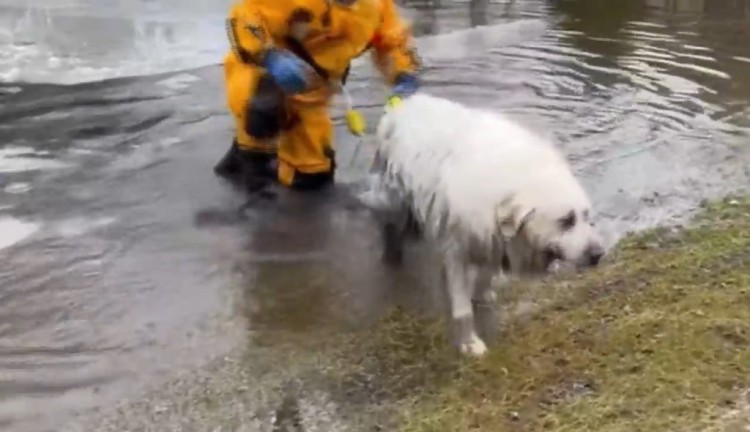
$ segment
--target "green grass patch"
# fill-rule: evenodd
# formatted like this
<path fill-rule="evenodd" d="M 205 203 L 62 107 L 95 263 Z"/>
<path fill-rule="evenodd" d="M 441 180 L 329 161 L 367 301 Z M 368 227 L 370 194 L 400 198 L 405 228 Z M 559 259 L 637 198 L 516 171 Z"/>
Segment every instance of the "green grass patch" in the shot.
<path fill-rule="evenodd" d="M 484 360 L 460 359 L 449 344 L 445 325 L 397 311 L 365 338 L 355 335 L 332 372 L 340 389 L 360 388 L 371 397 L 365 403 L 376 403 L 380 398 L 394 402 L 400 430 L 412 432 L 444 431 L 624 431 L 721 430 L 727 412 L 739 407 L 740 394 L 750 386 L 750 199 L 728 199 L 708 206 L 689 228 L 678 230 L 659 229 L 627 237 L 617 246 L 606 265 L 579 276 L 513 284 L 502 304 L 509 312 L 514 304 L 531 298 L 536 306 L 523 317 L 513 316 L 505 321 L 500 338 Z"/>

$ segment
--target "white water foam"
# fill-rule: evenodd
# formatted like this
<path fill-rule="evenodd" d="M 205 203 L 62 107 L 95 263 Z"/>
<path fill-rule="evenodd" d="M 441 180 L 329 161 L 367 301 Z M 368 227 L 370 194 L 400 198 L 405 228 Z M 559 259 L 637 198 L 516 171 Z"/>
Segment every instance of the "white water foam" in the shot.
<path fill-rule="evenodd" d="M 76 218 L 63 221 L 57 224 L 54 230 L 57 234 L 63 237 L 74 237 L 83 235 L 93 231 L 110 225 L 117 221 L 117 219 L 113 217 L 102 217 L 93 219 L 92 218 Z"/>
<path fill-rule="evenodd" d="M 38 156 L 48 156 L 50 152 L 42 151 L 37 151 L 31 148 L 25 147 L 6 147 L 0 149 L 0 173 L 11 173 L 64 168 L 71 165 L 57 160 L 44 158 Z"/>
<path fill-rule="evenodd" d="M 183 73 L 184 74 L 179 74 L 160 81 L 157 84 L 165 87 L 171 90 L 176 91 L 182 90 L 188 88 L 193 83 L 200 80 L 200 78 L 194 75 Z"/>
<path fill-rule="evenodd" d="M 4 191 L 9 194 L 23 194 L 29 192 L 34 188 L 30 184 L 19 182 L 15 183 L 11 183 L 4 187 Z"/>
<path fill-rule="evenodd" d="M 0 95 L 11 95 L 16 94 L 21 92 L 23 90 L 19 87 L 2 87 L 4 88 L 0 88 Z"/>
<path fill-rule="evenodd" d="M 5 249 L 18 243 L 35 233 L 39 229 L 38 225 L 30 222 L 26 222 L 16 219 L 8 217 L 0 217 L 0 250 Z"/>

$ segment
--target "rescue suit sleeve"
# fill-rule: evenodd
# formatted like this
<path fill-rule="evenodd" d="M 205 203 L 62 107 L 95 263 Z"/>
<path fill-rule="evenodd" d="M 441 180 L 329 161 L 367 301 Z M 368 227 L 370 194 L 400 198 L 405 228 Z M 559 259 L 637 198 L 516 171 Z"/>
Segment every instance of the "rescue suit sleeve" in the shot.
<path fill-rule="evenodd" d="M 233 53 L 241 63 L 261 65 L 265 57 L 267 50 L 272 44 L 271 30 L 267 24 L 266 19 L 262 13 L 262 1 L 260 6 L 252 0 L 242 0 L 233 6 L 226 21 L 227 35 Z"/>
<path fill-rule="evenodd" d="M 374 63 L 389 84 L 393 84 L 397 77 L 402 74 L 416 74 L 421 65 L 415 50 L 412 45 L 413 41 L 410 27 L 406 25 L 400 17 L 392 0 L 380 0 L 382 9 L 382 20 L 372 40 L 373 56 Z"/>

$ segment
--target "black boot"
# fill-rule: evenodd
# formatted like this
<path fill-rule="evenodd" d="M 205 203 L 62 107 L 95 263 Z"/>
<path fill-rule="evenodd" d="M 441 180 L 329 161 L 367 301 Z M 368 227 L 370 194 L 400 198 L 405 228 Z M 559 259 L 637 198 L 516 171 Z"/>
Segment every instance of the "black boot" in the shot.
<path fill-rule="evenodd" d="M 214 168 L 214 173 L 228 181 L 235 187 L 249 193 L 254 193 L 265 188 L 276 179 L 276 175 L 275 155 L 265 153 L 242 150 L 237 146 L 236 141 L 233 141 L 232 145 L 222 159 L 218 162 Z"/>
<path fill-rule="evenodd" d="M 324 150 L 325 156 L 329 159 L 331 167 L 329 172 L 317 173 L 311 174 L 296 172 L 291 186 L 294 189 L 302 191 L 310 191 L 321 190 L 334 184 L 334 179 L 336 168 L 335 153 L 332 149 L 328 148 Z"/>
<path fill-rule="evenodd" d="M 296 190 L 301 191 L 317 191 L 333 185 L 334 177 L 332 172 L 309 174 L 296 172 L 291 187 Z"/>
<path fill-rule="evenodd" d="M 240 162 L 242 173 L 241 185 L 246 192 L 251 194 L 264 190 L 277 179 L 277 173 L 276 156 L 272 154 L 259 153 L 243 151 L 238 151 L 238 158 Z"/>
<path fill-rule="evenodd" d="M 239 183 L 241 172 L 242 169 L 239 157 L 239 149 L 237 146 L 236 141 L 233 141 L 230 147 L 226 153 L 213 169 L 215 174 L 233 183 Z"/>

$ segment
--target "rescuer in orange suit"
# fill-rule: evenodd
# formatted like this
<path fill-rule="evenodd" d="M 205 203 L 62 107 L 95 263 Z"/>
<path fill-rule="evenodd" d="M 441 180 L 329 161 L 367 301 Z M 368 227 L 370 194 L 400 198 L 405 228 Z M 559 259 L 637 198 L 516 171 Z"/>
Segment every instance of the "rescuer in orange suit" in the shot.
<path fill-rule="evenodd" d="M 396 96 L 407 97 L 419 88 L 417 76 L 419 65 L 412 43 L 410 30 L 400 18 L 392 0 L 242 0 L 231 9 L 227 22 L 227 29 L 232 49 L 225 58 L 224 67 L 228 105 L 235 122 L 235 136 L 231 148 L 214 169 L 215 173 L 243 187 L 252 189 L 259 179 L 276 179 L 283 185 L 298 189 L 314 189 L 332 183 L 335 169 L 332 120 L 329 115 L 330 102 L 338 87 L 344 84 L 351 60 L 370 50 L 375 64 Z"/>

